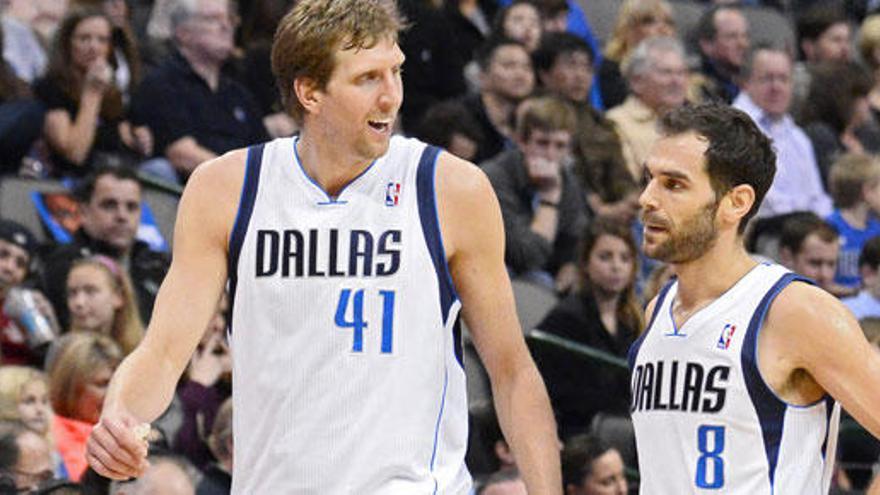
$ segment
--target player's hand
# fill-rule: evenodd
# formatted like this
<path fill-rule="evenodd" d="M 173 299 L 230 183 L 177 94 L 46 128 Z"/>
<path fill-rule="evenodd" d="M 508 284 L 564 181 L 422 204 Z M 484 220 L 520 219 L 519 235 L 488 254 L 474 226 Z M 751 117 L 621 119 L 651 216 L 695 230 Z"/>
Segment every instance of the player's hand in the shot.
<path fill-rule="evenodd" d="M 149 466 L 146 459 L 148 452 L 148 442 L 135 430 L 143 428 L 142 423 L 132 416 L 124 413 L 114 413 L 106 411 L 90 435 L 86 445 L 86 458 L 89 464 L 96 472 L 105 477 L 116 480 L 124 480 L 141 476 Z"/>

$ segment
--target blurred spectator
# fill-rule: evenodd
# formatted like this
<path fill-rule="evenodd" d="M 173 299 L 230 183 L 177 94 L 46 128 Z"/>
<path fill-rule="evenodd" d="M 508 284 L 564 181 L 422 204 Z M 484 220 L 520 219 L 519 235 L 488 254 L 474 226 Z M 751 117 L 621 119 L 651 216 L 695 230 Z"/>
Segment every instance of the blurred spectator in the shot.
<path fill-rule="evenodd" d="M 271 67 L 271 48 L 273 36 L 281 18 L 290 10 L 293 0 L 257 0 L 248 3 L 241 31 L 242 44 L 245 48 L 244 56 L 240 63 L 240 80 L 256 99 L 260 112 L 263 116 L 263 122 L 270 136 L 276 137 L 293 135 L 297 127 L 293 120 L 284 109 Z"/>
<path fill-rule="evenodd" d="M 492 474 L 484 481 L 476 492 L 477 495 L 527 495 L 528 493 L 524 482 L 516 469 L 507 469 Z"/>
<path fill-rule="evenodd" d="M 142 321 L 149 321 L 156 294 L 170 263 L 166 254 L 152 250 L 147 243 L 136 239 L 141 214 L 142 186 L 131 169 L 99 168 L 82 181 L 74 192 L 80 208 L 83 226 L 74 234 L 72 244 L 57 247 L 45 260 L 42 284 L 58 312 L 63 328 L 69 325 L 65 291 L 67 276 L 71 265 L 77 259 L 99 254 L 110 257 L 126 269 L 133 284 L 138 303 L 139 313 Z"/>
<path fill-rule="evenodd" d="M 412 24 L 411 28 L 400 33 L 400 47 L 406 57 L 404 62 L 402 75 L 404 95 L 403 102 L 400 112 L 400 119 L 404 131 L 411 134 L 426 131 L 421 125 L 427 111 L 440 102 L 465 95 L 467 88 L 464 75 L 464 66 L 472 60 L 474 47 L 459 49 L 458 44 L 464 40 L 454 38 L 453 26 L 446 9 L 435 5 L 432 0 L 403 0 L 398 3 L 401 11 Z"/>
<path fill-rule="evenodd" d="M 12 480 L 15 490 L 11 492 L 3 490 L 3 493 L 39 493 L 37 490 L 54 479 L 54 474 L 50 446 L 44 437 L 33 432 L 20 423 L 10 422 L 3 422 L 0 426 L 0 478 L 3 485 Z"/>
<path fill-rule="evenodd" d="M 880 151 L 880 130 L 870 122 L 871 117 L 868 101 L 868 94 L 872 86 L 871 75 L 859 65 L 853 62 L 822 64 L 814 67 L 807 102 L 802 109 L 799 122 L 812 141 L 823 183 L 827 183 L 828 172 L 834 160 L 844 152 L 859 153 Z"/>
<path fill-rule="evenodd" d="M 62 459 L 55 447 L 55 442 L 52 435 L 51 426 L 53 414 L 48 396 L 48 378 L 43 372 L 28 366 L 6 365 L 0 367 L 0 419 L 10 421 L 19 421 L 27 428 L 45 439 L 50 447 L 56 478 L 67 479 L 68 475 Z"/>
<path fill-rule="evenodd" d="M 840 233 L 841 241 L 835 283 L 845 287 L 858 288 L 861 284 L 858 261 L 864 243 L 869 239 L 880 234 L 880 220 L 876 217 L 880 211 L 880 158 L 873 156 L 854 154 L 846 154 L 837 159 L 832 167 L 829 180 L 830 192 L 836 208 L 827 221 Z"/>
<path fill-rule="evenodd" d="M 574 173 L 587 194 L 588 204 L 596 215 L 614 216 L 622 222 L 629 223 L 637 210 L 636 180 L 626 170 L 620 139 L 612 123 L 590 105 L 588 99 L 592 82 L 593 53 L 588 44 L 576 36 L 568 33 L 548 33 L 533 56 L 537 74 L 544 90 L 568 101 L 575 109 L 578 126 L 573 138 Z"/>
<path fill-rule="evenodd" d="M 624 466 L 622 458 L 618 451 L 595 437 L 584 435 L 580 435 L 566 441 L 561 457 L 563 480 L 566 495 L 626 495 L 628 491 L 628 484 L 624 474 Z"/>
<path fill-rule="evenodd" d="M 859 31 L 857 42 L 858 49 L 861 59 L 872 72 L 872 88 L 868 95 L 869 105 L 875 121 L 880 121 L 880 14 L 876 14 L 866 18 Z"/>
<path fill-rule="evenodd" d="M 630 88 L 630 94 L 623 104 L 608 111 L 606 116 L 615 123 L 620 134 L 627 166 L 634 179 L 640 180 L 643 174 L 643 165 L 652 145 L 659 136 L 657 125 L 660 117 L 668 111 L 683 105 L 686 97 L 688 72 L 685 62 L 684 48 L 676 38 L 668 37 L 652 37 L 644 40 L 634 49 L 623 65 L 623 71 Z"/>
<path fill-rule="evenodd" d="M 33 100 L 29 86 L 15 74 L 12 67 L 4 60 L 0 58 L 0 176 L 17 174 L 22 163 L 22 159 L 41 134 L 44 120 L 44 109 L 41 103 Z M 4 21 L 0 26 L 0 54 L 4 51 L 6 41 L 3 34 L 8 30 Z"/>
<path fill-rule="evenodd" d="M 533 92 L 535 80 L 530 56 L 522 44 L 513 40 L 501 38 L 488 40 L 480 49 L 477 60 L 480 67 L 480 93 L 467 96 L 462 101 L 480 126 L 483 139 L 474 158 L 474 162 L 479 164 L 512 146 L 514 121 L 514 115 L 517 105 Z"/>
<path fill-rule="evenodd" d="M 816 64 L 849 62 L 852 57 L 851 28 L 840 1 L 832 0 L 824 2 L 816 2 L 797 15 L 795 25 L 799 50 L 802 60 L 794 64 L 793 75 L 793 113 L 799 114 L 804 103 L 808 101 L 812 104 L 807 95 L 811 85 L 811 70 Z"/>
<path fill-rule="evenodd" d="M 565 162 L 570 159 L 572 136 L 576 128 L 576 117 L 569 104 L 555 97 L 546 96 L 527 99 L 517 110 L 517 148 L 506 151 L 483 165 L 499 200 L 505 228 L 505 262 L 515 276 L 522 276 L 562 291 L 569 289 L 576 280 L 576 246 L 586 219 L 586 207 L 583 193 Z"/>
<path fill-rule="evenodd" d="M 428 143 L 445 148 L 449 152 L 465 160 L 474 161 L 479 144 L 483 139 L 480 127 L 469 112 L 460 101 L 447 101 L 438 103 L 429 108 L 425 114 L 417 134 L 419 138 Z"/>
<path fill-rule="evenodd" d="M 767 136 L 772 139 L 777 156 L 777 172 L 758 213 L 758 217 L 769 217 L 797 211 L 811 210 L 823 218 L 831 214 L 832 204 L 823 187 L 812 144 L 802 129 L 796 125 L 789 112 L 792 88 L 791 73 L 791 59 L 786 51 L 766 45 L 759 45 L 750 52 L 743 69 L 744 90 L 736 99 L 733 106 L 747 113 Z"/>
<path fill-rule="evenodd" d="M 598 72 L 598 79 L 605 107 L 610 109 L 623 103 L 628 94 L 628 85 L 621 72 L 620 65 L 643 39 L 656 36 L 674 36 L 676 32 L 671 6 L 664 0 L 624 0 L 620 6 L 615 27 L 611 37 L 606 46 L 604 58 Z"/>
<path fill-rule="evenodd" d="M 15 222 L 7 220 L 0 220 L 0 354 L 3 364 L 40 365 L 43 349 L 32 347 L 29 341 L 28 331 L 32 322 L 29 312 L 30 308 L 13 308 L 11 296 L 14 290 L 27 291 L 36 303 L 36 308 L 40 314 L 52 323 L 57 325 L 53 307 L 40 292 L 23 288 L 22 284 L 28 275 L 36 254 L 37 244 L 33 236 L 27 228 Z"/>
<path fill-rule="evenodd" d="M 624 357 L 643 324 L 642 307 L 637 300 L 634 289 L 637 270 L 637 248 L 628 226 L 600 217 L 593 221 L 584 235 L 579 263 L 580 289 L 564 298 L 536 327 L 540 330 L 618 357 Z M 624 416 L 629 413 L 629 376 L 626 370 L 616 369 L 605 363 L 592 360 L 573 354 L 567 350 L 542 346 L 533 348 L 533 356 L 546 384 L 563 438 L 587 431 L 594 416 L 600 412 Z"/>
<path fill-rule="evenodd" d="M 494 35 L 512 39 L 520 42 L 531 55 L 540 45 L 543 29 L 543 19 L 538 6 L 534 0 L 515 0 L 500 11 L 496 17 L 492 31 Z"/>
<path fill-rule="evenodd" d="M 852 312 L 858 320 L 868 317 L 880 317 L 880 237 L 874 237 L 865 242 L 859 258 L 859 268 L 864 288 L 855 296 L 841 300 Z"/>
<path fill-rule="evenodd" d="M 51 158 L 54 176 L 85 176 L 95 165 L 133 166 L 152 152 L 152 133 L 143 126 L 132 126 L 126 119 L 126 111 L 121 91 L 114 84 L 112 26 L 108 17 L 99 9 L 78 9 L 71 12 L 61 24 L 55 41 L 47 75 L 36 83 L 35 92 L 48 108 L 43 132 L 52 152 Z"/>
<path fill-rule="evenodd" d="M 183 422 L 174 442 L 174 450 L 183 455 L 198 468 L 205 469 L 214 459 L 208 438 L 222 403 L 231 396 L 231 382 L 232 360 L 225 338 L 226 334 L 226 321 L 225 316 L 228 304 L 224 295 L 213 318 L 206 330 L 191 359 L 187 372 L 187 378 L 181 381 L 177 394 L 181 401 L 183 412 Z"/>
<path fill-rule="evenodd" d="M 7 9 L 4 14 L 29 24 L 39 37 L 42 44 L 47 47 L 56 36 L 58 28 L 68 10 L 69 0 L 6 0 Z"/>
<path fill-rule="evenodd" d="M 228 398 L 221 406 L 215 418 L 208 441 L 211 451 L 218 462 L 210 464 L 204 471 L 204 476 L 197 486 L 196 495 L 227 495 L 231 492 L 233 457 L 233 408 L 232 399 Z"/>
<path fill-rule="evenodd" d="M 110 21 L 112 26 L 111 40 L 112 50 L 112 55 L 111 59 L 114 63 L 114 83 L 123 95 L 123 100 L 127 104 L 135 87 L 139 84 L 142 77 L 141 57 L 140 51 L 130 19 L 130 11 L 126 0 L 71 0 L 73 8 L 80 7 L 101 9 Z"/>
<path fill-rule="evenodd" d="M 836 271 L 839 249 L 839 235 L 831 225 L 814 214 L 809 212 L 793 215 L 784 222 L 780 236 L 780 247 L 779 251 L 780 263 L 795 272 L 811 279 L 820 287 L 833 294 L 838 295 L 845 290 L 834 285 L 834 276 Z"/>
<path fill-rule="evenodd" d="M 867 341 L 872 345 L 876 347 L 880 350 L 880 317 L 866 317 L 859 320 L 859 324 L 864 334 Z"/>
<path fill-rule="evenodd" d="M 46 368 L 49 378 L 49 394 L 55 414 L 52 427 L 55 440 L 71 479 L 78 482 L 87 468 L 86 453 L 86 442 L 93 427 L 99 420 L 110 378 L 123 356 L 118 346 L 108 337 L 88 332 L 78 332 L 64 335 L 54 344 L 47 358 Z"/>
<path fill-rule="evenodd" d="M 478 478 L 502 471 L 516 470 L 516 463 L 512 452 L 502 433 L 492 398 L 488 398 L 469 405 L 469 436 L 466 462 L 473 475 Z"/>
<path fill-rule="evenodd" d="M 0 42 L 3 48 L 0 52 L 3 58 L 4 64 L 8 64 L 11 71 L 14 75 L 27 83 L 31 83 L 41 76 L 45 72 L 48 61 L 48 56 L 36 33 L 28 23 L 8 14 L 8 7 L 6 11 L 0 8 Z M 19 4 L 25 3 L 19 0 Z"/>
<path fill-rule="evenodd" d="M 711 6 L 699 20 L 696 29 L 696 36 L 701 57 L 701 71 L 691 77 L 689 94 L 691 101 L 719 100 L 730 104 L 740 92 L 738 81 L 750 44 L 748 21 L 740 9 L 734 5 Z"/>
<path fill-rule="evenodd" d="M 107 336 L 113 339 L 125 355 L 130 354 L 143 338 L 144 327 L 139 316 L 131 282 L 128 276 L 117 262 L 110 258 L 102 255 L 96 255 L 74 261 L 68 274 L 66 284 L 67 304 L 71 319 L 70 332 L 93 332 Z"/>
<path fill-rule="evenodd" d="M 174 456 L 160 455 L 153 455 L 148 457 L 149 466 L 142 476 L 134 480 L 126 482 L 114 482 L 111 486 L 110 495 L 194 495 L 194 482 L 189 473 L 190 468 L 185 461 Z"/>
<path fill-rule="evenodd" d="M 567 32 L 582 38 L 596 55 L 595 60 L 596 68 L 601 61 L 601 44 L 594 34 L 580 0 L 535 0 L 543 19 L 543 33 L 556 33 Z M 597 84 L 591 89 L 590 100 L 592 106 L 599 110 L 606 108 L 603 101 Z M 499 4 L 503 6 L 511 3 L 511 0 L 499 0 Z"/>
<path fill-rule="evenodd" d="M 144 171 L 170 181 L 184 181 L 198 164 L 233 149 L 248 146 L 268 138 L 259 108 L 249 91 L 220 72 L 233 50 L 234 23 L 228 0 L 189 0 L 175 3 L 171 13 L 171 25 L 177 50 L 168 57 L 160 66 L 147 76 L 132 101 L 132 119 L 151 128 L 155 137 L 155 152 L 168 160 L 154 160 L 144 165 Z"/>

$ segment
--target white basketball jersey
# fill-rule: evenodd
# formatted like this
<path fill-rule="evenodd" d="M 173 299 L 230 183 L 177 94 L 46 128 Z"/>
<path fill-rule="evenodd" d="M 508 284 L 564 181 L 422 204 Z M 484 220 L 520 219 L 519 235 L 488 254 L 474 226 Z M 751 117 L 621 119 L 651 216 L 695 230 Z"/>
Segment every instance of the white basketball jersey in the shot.
<path fill-rule="evenodd" d="M 779 399 L 764 381 L 757 367 L 758 336 L 769 308 L 776 296 L 793 280 L 805 280 L 778 265 L 761 263 L 715 301 L 692 316 L 678 329 L 672 317 L 672 305 L 679 285 L 674 280 L 661 291 L 646 332 L 631 347 L 632 389 L 631 412 L 636 434 L 642 495 L 670 495 L 722 493 L 726 495 L 816 495 L 827 493 L 834 460 L 839 408 L 829 396 L 809 406 L 791 405 Z"/>
<path fill-rule="evenodd" d="M 459 303 L 446 262 L 441 239 L 434 186 L 435 163 L 440 150 L 415 140 L 393 137 L 388 151 L 332 199 L 306 174 L 296 154 L 296 138 L 280 139 L 250 149 L 239 211 L 230 241 L 231 339 L 234 362 L 234 494 L 466 494 L 472 482 L 464 463 L 467 436 L 467 408 L 458 319 Z"/>

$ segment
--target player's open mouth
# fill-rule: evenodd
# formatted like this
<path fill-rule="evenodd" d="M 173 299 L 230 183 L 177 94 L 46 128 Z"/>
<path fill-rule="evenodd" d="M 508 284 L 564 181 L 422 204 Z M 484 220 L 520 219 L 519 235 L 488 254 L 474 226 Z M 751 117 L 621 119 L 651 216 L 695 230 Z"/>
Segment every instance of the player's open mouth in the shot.
<path fill-rule="evenodd" d="M 392 124 L 388 121 L 378 121 L 370 120 L 368 122 L 369 126 L 378 132 L 383 133 L 389 132 Z"/>
<path fill-rule="evenodd" d="M 667 230 L 665 228 L 657 225 L 645 225 L 644 228 L 645 232 L 652 233 L 659 233 L 664 232 Z"/>

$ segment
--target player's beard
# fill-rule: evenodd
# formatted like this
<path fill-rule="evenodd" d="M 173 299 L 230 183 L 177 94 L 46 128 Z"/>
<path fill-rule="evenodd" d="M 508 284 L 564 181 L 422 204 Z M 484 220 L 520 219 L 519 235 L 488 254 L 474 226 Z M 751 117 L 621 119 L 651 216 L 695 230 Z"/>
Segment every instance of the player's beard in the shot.
<path fill-rule="evenodd" d="M 643 240 L 643 247 L 645 254 L 652 258 L 668 263 L 680 264 L 697 259 L 707 252 L 714 244 L 717 238 L 717 229 L 714 221 L 719 203 L 713 200 L 702 207 L 692 216 L 683 220 L 678 228 L 666 222 L 666 239 L 655 246 L 649 248 Z M 651 213 L 642 213 L 642 221 L 650 219 Z"/>

